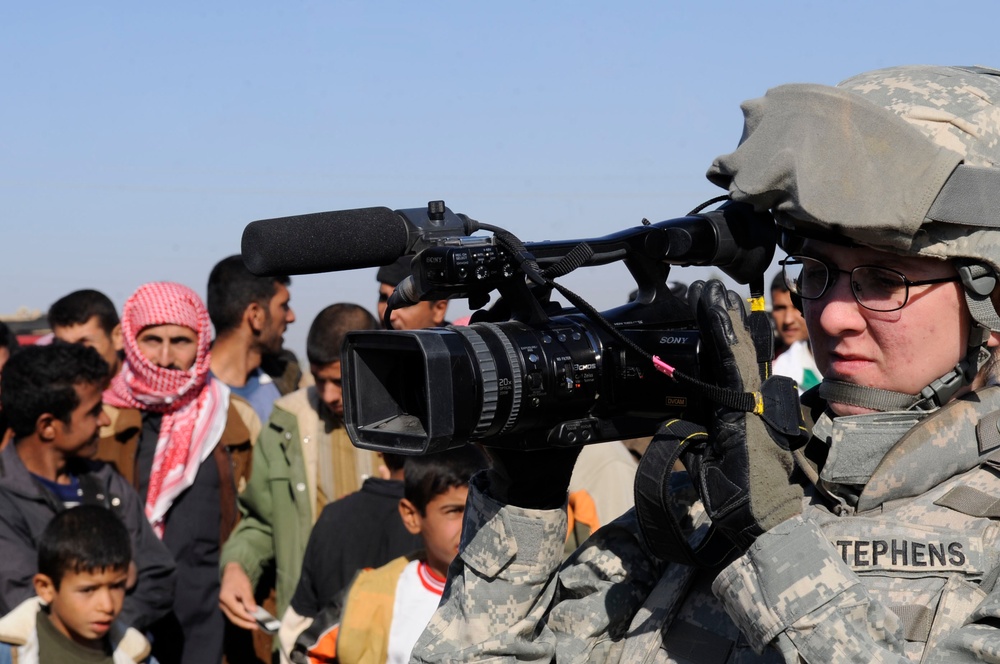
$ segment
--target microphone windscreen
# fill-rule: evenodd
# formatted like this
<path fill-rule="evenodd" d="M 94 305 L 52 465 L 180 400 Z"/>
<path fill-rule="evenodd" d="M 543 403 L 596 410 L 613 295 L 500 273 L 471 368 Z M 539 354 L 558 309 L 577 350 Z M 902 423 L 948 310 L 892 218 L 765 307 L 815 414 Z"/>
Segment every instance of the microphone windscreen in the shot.
<path fill-rule="evenodd" d="M 247 225 L 242 236 L 241 249 L 245 265 L 253 273 L 259 276 L 299 275 L 380 266 L 393 262 L 406 252 L 407 226 L 401 217 L 387 207 L 352 209 L 254 221 Z"/>

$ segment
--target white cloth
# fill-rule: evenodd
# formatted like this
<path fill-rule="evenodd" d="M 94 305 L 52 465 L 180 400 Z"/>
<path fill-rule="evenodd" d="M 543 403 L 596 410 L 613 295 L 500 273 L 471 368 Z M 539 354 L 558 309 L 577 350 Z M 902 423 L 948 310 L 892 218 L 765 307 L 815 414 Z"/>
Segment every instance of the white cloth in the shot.
<path fill-rule="evenodd" d="M 387 664 L 408 664 L 414 645 L 438 607 L 446 580 L 437 577 L 426 563 L 414 559 L 405 567 L 397 584 L 388 644 Z"/>
<path fill-rule="evenodd" d="M 609 442 L 584 446 L 573 470 L 569 489 L 571 493 L 582 489 L 588 492 L 595 504 L 600 526 L 610 522 L 634 506 L 634 480 L 638 463 L 621 441 Z"/>
<path fill-rule="evenodd" d="M 794 343 L 783 353 L 776 358 L 772 365 L 772 374 L 790 377 L 797 382 L 800 394 L 822 381 L 822 375 L 816 366 L 808 341 L 804 340 Z"/>

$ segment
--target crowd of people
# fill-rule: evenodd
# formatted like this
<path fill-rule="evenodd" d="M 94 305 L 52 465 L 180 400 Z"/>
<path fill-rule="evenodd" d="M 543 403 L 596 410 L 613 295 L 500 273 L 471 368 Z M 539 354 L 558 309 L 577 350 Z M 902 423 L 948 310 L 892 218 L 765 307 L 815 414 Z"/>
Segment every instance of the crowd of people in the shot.
<path fill-rule="evenodd" d="M 385 303 L 407 272 L 405 261 L 381 268 L 378 319 L 358 304 L 333 303 L 312 320 L 307 341 L 308 372 L 281 346 L 286 327 L 295 321 L 288 278 L 255 277 L 236 255 L 220 262 L 209 275 L 206 304 L 189 287 L 165 282 L 144 284 L 117 311 L 106 297 L 93 290 L 71 292 L 49 308 L 53 342 L 21 348 L 0 331 L 0 662 L 514 662 L 1000 662 L 1000 386 L 1000 71 L 980 67 L 911 66 L 872 71 L 833 86 L 786 84 L 744 104 L 745 126 L 738 148 L 714 160 L 707 175 L 735 202 L 773 212 L 786 254 L 771 289 L 771 314 L 757 295 L 748 307 L 719 281 L 695 282 L 682 294 L 700 331 L 699 377 L 684 376 L 656 356 L 651 366 L 688 386 L 700 420 L 664 420 L 638 462 L 622 443 L 531 451 L 473 446 L 412 458 L 354 448 L 343 427 L 341 349 L 350 331 L 445 326 L 447 301 L 425 302 L 386 314 Z"/>
<path fill-rule="evenodd" d="M 105 294 L 88 289 L 71 292 L 50 305 L 51 338 L 23 349 L 3 327 L 0 404 L 5 434 L 0 470 L 0 543 L 0 615 L 9 615 L 23 637 L 24 624 L 40 625 L 26 652 L 91 654 L 95 644 L 107 660 L 127 652 L 137 661 L 229 663 L 287 661 L 294 651 L 301 660 L 341 644 L 338 661 L 365 661 L 375 651 L 378 660 L 405 661 L 440 597 L 448 565 L 457 551 L 468 480 L 487 463 L 477 447 L 414 459 L 356 449 L 343 427 L 341 353 L 347 333 L 380 328 L 380 322 L 363 305 L 336 302 L 319 312 L 308 330 L 305 372 L 282 344 L 287 326 L 295 322 L 288 277 L 257 277 L 249 272 L 238 255 L 218 262 L 208 277 L 205 302 L 191 289 L 170 281 L 144 284 L 126 300 L 120 316 Z M 122 627 L 117 632 L 73 631 L 74 619 L 39 590 L 41 543 L 66 511 L 94 505 L 114 511 L 128 533 L 126 572 L 121 597 L 100 606 L 102 622 Z M 597 527 L 597 503 L 612 517 L 629 508 L 631 477 L 618 487 L 600 486 L 602 472 L 595 472 L 573 491 L 581 505 L 577 542 Z M 48 576 L 57 593 L 64 574 L 117 575 L 123 566 L 120 551 L 107 560 L 83 550 L 89 541 L 81 535 Z M 447 301 L 440 299 L 389 313 L 395 330 L 445 326 Z M 383 610 L 361 598 L 374 587 L 391 589 L 384 594 L 405 619 L 358 631 L 371 620 L 358 611 Z M 408 258 L 379 269 L 379 314 L 384 316 L 387 296 L 408 274 Z M 73 522 L 78 529 L 103 528 L 92 516 Z M 624 467 L 634 473 L 635 459 L 618 443 Z M 117 647 L 129 627 L 128 649 Z M 353 619 L 341 635 L 341 617 Z M 36 620 L 40 606 L 48 620 Z M 585 490 L 590 483 L 598 503 Z"/>

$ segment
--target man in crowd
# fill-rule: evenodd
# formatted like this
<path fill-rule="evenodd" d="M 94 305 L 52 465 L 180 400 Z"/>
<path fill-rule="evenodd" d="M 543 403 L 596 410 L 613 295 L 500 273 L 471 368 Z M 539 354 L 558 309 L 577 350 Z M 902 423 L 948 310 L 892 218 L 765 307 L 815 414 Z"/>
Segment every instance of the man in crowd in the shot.
<path fill-rule="evenodd" d="M 823 376 L 816 365 L 809 341 L 804 317 L 794 303 L 788 287 L 785 282 L 783 273 L 779 273 L 771 283 L 772 314 L 779 332 L 784 350 L 779 353 L 773 363 L 773 372 L 777 375 L 787 376 L 796 381 L 800 394 L 818 385 Z"/>
<path fill-rule="evenodd" d="M 447 313 L 448 299 L 431 301 L 422 301 L 410 306 L 394 309 L 390 315 L 392 328 L 398 330 L 412 330 L 444 326 L 448 324 L 445 319 Z M 383 324 L 388 301 L 398 284 L 411 275 L 410 266 L 413 256 L 404 256 L 392 264 L 380 267 L 375 277 L 379 282 L 378 319 Z"/>
<path fill-rule="evenodd" d="M 200 298 L 188 287 L 167 281 L 142 285 L 125 303 L 121 319 L 126 363 L 112 382 L 105 399 L 120 411 L 118 422 L 136 424 L 115 434 L 110 459 L 124 476 L 135 485 L 144 502 L 146 517 L 176 560 L 179 578 L 171 621 L 161 621 L 153 631 L 154 656 L 161 662 L 220 662 L 224 619 L 218 607 L 218 565 L 220 548 L 237 521 L 236 487 L 249 470 L 251 448 L 249 431 L 232 404 L 229 387 L 209 374 L 211 329 L 208 313 Z"/>
<path fill-rule="evenodd" d="M 207 306 L 216 336 L 212 345 L 211 370 L 214 376 L 229 386 L 233 393 L 250 403 L 262 423 L 267 422 L 274 402 L 281 394 L 273 379 L 261 369 L 262 355 L 267 354 L 277 355 L 282 349 L 283 336 L 288 325 L 295 321 L 295 313 L 290 309 L 289 277 L 257 277 L 246 268 L 239 254 L 224 259 L 215 265 L 210 274 L 207 287 Z"/>
<path fill-rule="evenodd" d="M 142 502 L 135 492 L 109 465 L 91 460 L 97 450 L 98 430 L 108 419 L 102 408 L 102 393 L 108 382 L 108 366 L 94 349 L 57 342 L 52 345 L 26 347 L 7 362 L 0 383 L 0 403 L 15 438 L 0 454 L 0 614 L 5 614 L 34 594 L 33 578 L 37 571 L 37 543 L 50 520 L 59 512 L 79 504 L 98 504 L 111 509 L 122 521 L 129 532 L 135 565 L 120 620 L 143 631 L 170 611 L 172 605 L 175 581 L 173 560 L 145 518 Z"/>
<path fill-rule="evenodd" d="M 109 365 L 112 377 L 118 374 L 122 364 L 121 354 L 123 347 L 121 327 L 118 313 L 110 299 L 101 292 L 90 289 L 76 290 L 64 296 L 51 305 L 48 314 L 48 321 L 54 337 L 68 343 L 75 343 L 94 348 Z"/>
<path fill-rule="evenodd" d="M 342 303 L 323 308 L 312 323 L 307 340 L 307 354 L 316 384 L 278 399 L 268 423 L 257 442 L 250 481 L 239 502 L 243 517 L 223 551 L 220 605 L 232 623 L 245 629 L 257 629 L 251 613 L 256 607 L 254 592 L 267 567 L 276 566 L 277 586 L 276 616 L 283 614 L 296 587 L 309 535 L 324 505 L 361 489 L 363 481 L 377 473 L 379 461 L 377 454 L 354 447 L 343 425 L 343 404 L 341 382 L 341 348 L 349 331 L 375 329 L 378 325 L 369 312 L 358 305 Z M 379 532 L 382 524 L 368 523 L 369 530 Z M 366 533 L 351 533 L 349 539 L 366 537 Z"/>
<path fill-rule="evenodd" d="M 619 662 L 1000 662 L 1000 548 L 997 414 L 1000 394 L 990 360 L 1000 345 L 999 289 L 1000 257 L 1000 71 L 973 67 L 913 66 L 863 73 L 836 86 L 783 85 L 744 105 L 745 127 L 739 148 L 715 160 L 708 175 L 736 201 L 773 212 L 783 231 L 785 283 L 803 300 L 804 314 L 823 381 L 808 406 L 812 427 L 795 421 L 797 397 L 788 378 L 768 376 L 770 353 L 759 325 L 743 323 L 742 302 L 717 282 L 692 285 L 690 296 L 702 334 L 701 373 L 716 391 L 674 372 L 675 378 L 717 400 L 702 423 L 673 420 L 662 424 L 637 476 L 637 510 L 597 534 L 561 566 L 562 508 L 574 450 L 520 451 L 492 450 L 499 468 L 472 481 L 461 549 L 439 610 L 414 649 L 416 661 L 501 660 Z M 686 513 L 662 491 L 678 452 L 699 498 Z"/>
<path fill-rule="evenodd" d="M 0 321 L 0 376 L 2 374 L 3 367 L 12 355 L 20 350 L 20 345 L 16 336 L 10 328 L 4 323 Z M 4 412 L 0 408 L 0 451 L 9 443 L 13 436 L 13 432 L 9 430 Z"/>

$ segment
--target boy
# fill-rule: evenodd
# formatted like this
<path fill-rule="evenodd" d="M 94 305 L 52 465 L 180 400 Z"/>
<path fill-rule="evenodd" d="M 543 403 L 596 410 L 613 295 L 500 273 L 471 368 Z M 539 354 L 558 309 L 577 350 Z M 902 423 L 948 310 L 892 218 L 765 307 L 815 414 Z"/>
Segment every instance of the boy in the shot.
<path fill-rule="evenodd" d="M 477 447 L 468 446 L 436 454 L 407 458 L 404 469 L 404 497 L 399 504 L 400 515 L 408 531 L 423 538 L 424 549 L 414 556 L 401 557 L 377 569 L 361 571 L 344 595 L 338 598 L 318 616 L 313 624 L 298 640 L 292 661 L 350 664 L 357 662 L 386 662 L 391 664 L 408 662 L 413 645 L 437 608 L 444 588 L 448 567 L 458 552 L 469 481 L 474 473 L 487 467 L 485 456 Z"/>
<path fill-rule="evenodd" d="M 291 650 L 297 637 L 329 603 L 329 599 L 342 593 L 362 569 L 380 567 L 401 556 L 418 550 L 423 543 L 418 533 L 411 533 L 399 517 L 399 503 L 405 497 L 404 470 L 406 457 L 394 454 L 382 454 L 388 478 L 367 477 L 358 491 L 325 506 L 310 535 L 303 559 L 300 578 L 288 607 L 283 614 L 278 636 L 285 653 Z M 351 538 L 345 538 L 343 533 L 351 533 Z"/>
<path fill-rule="evenodd" d="M 144 661 L 150 650 L 148 642 L 138 631 L 115 622 L 122 609 L 128 580 L 131 555 L 129 532 L 111 511 L 97 505 L 84 505 L 59 513 L 47 526 L 38 544 L 38 571 L 33 580 L 37 597 L 26 600 L 0 621 L 0 662 L 76 662 L 122 664 Z"/>

